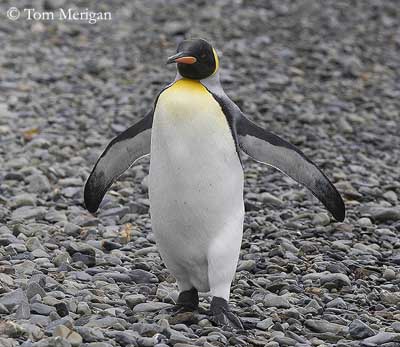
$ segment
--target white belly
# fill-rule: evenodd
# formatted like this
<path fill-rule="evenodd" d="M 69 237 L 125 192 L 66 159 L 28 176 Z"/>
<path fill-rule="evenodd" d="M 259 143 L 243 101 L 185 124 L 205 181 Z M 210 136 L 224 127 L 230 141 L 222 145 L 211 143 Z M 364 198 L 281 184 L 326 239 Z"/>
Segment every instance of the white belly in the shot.
<path fill-rule="evenodd" d="M 219 105 L 201 85 L 194 85 L 192 81 L 179 81 L 159 96 L 155 111 L 152 130 L 149 193 L 150 199 L 152 225 L 161 255 L 168 268 L 180 283 L 189 282 L 200 291 L 209 291 L 209 278 L 208 268 L 210 247 L 217 242 L 221 244 L 221 260 L 228 260 L 236 265 L 242 235 L 243 213 L 243 172 L 229 127 Z"/>

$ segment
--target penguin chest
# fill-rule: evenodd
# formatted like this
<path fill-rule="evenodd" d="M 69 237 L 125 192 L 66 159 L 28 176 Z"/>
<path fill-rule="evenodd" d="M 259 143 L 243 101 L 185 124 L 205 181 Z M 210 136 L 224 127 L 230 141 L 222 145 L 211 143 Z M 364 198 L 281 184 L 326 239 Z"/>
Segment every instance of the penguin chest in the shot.
<path fill-rule="evenodd" d="M 240 221 L 243 217 L 243 171 L 229 126 L 220 106 L 211 95 L 199 82 L 180 80 L 160 95 L 156 107 L 153 121 L 151 151 L 149 192 L 150 198 L 152 225 L 162 256 L 171 249 L 175 252 L 191 254 L 187 258 L 206 257 L 209 245 L 222 229 L 234 219 Z"/>

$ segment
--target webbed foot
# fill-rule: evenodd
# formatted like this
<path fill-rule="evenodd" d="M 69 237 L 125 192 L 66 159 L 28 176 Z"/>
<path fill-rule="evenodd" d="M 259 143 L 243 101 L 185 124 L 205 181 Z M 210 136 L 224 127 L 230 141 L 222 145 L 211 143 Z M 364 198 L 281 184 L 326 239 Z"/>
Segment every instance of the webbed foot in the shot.
<path fill-rule="evenodd" d="M 210 309 L 213 319 L 216 324 L 224 327 L 228 327 L 233 329 L 244 330 L 241 320 L 234 314 L 230 310 L 228 302 L 224 299 L 219 297 L 213 297 L 211 304 Z"/>

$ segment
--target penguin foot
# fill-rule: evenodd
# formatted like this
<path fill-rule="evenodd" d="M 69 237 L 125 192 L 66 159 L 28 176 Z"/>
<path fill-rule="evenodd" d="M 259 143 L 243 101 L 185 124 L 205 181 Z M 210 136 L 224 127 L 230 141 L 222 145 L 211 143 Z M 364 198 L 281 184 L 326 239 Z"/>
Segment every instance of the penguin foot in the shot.
<path fill-rule="evenodd" d="M 241 320 L 234 314 L 230 310 L 228 302 L 224 299 L 219 297 L 213 297 L 211 302 L 210 309 L 213 319 L 216 324 L 224 327 L 228 327 L 233 329 L 242 330 L 244 329 Z"/>
<path fill-rule="evenodd" d="M 189 289 L 191 290 L 181 292 L 179 295 L 176 306 L 177 312 L 182 312 L 193 311 L 197 310 L 199 303 L 199 301 L 198 292 L 196 288 Z"/>

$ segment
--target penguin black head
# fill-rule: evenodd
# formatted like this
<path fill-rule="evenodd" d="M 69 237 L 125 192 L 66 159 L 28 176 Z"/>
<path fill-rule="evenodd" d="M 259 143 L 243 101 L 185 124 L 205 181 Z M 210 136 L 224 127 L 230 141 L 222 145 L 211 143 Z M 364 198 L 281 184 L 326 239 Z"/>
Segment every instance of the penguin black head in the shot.
<path fill-rule="evenodd" d="M 178 46 L 176 54 L 168 58 L 167 64 L 176 62 L 180 75 L 186 78 L 197 80 L 200 80 L 208 77 L 215 73 L 218 69 L 219 65 L 218 57 L 213 47 L 204 39 L 183 40 Z"/>

